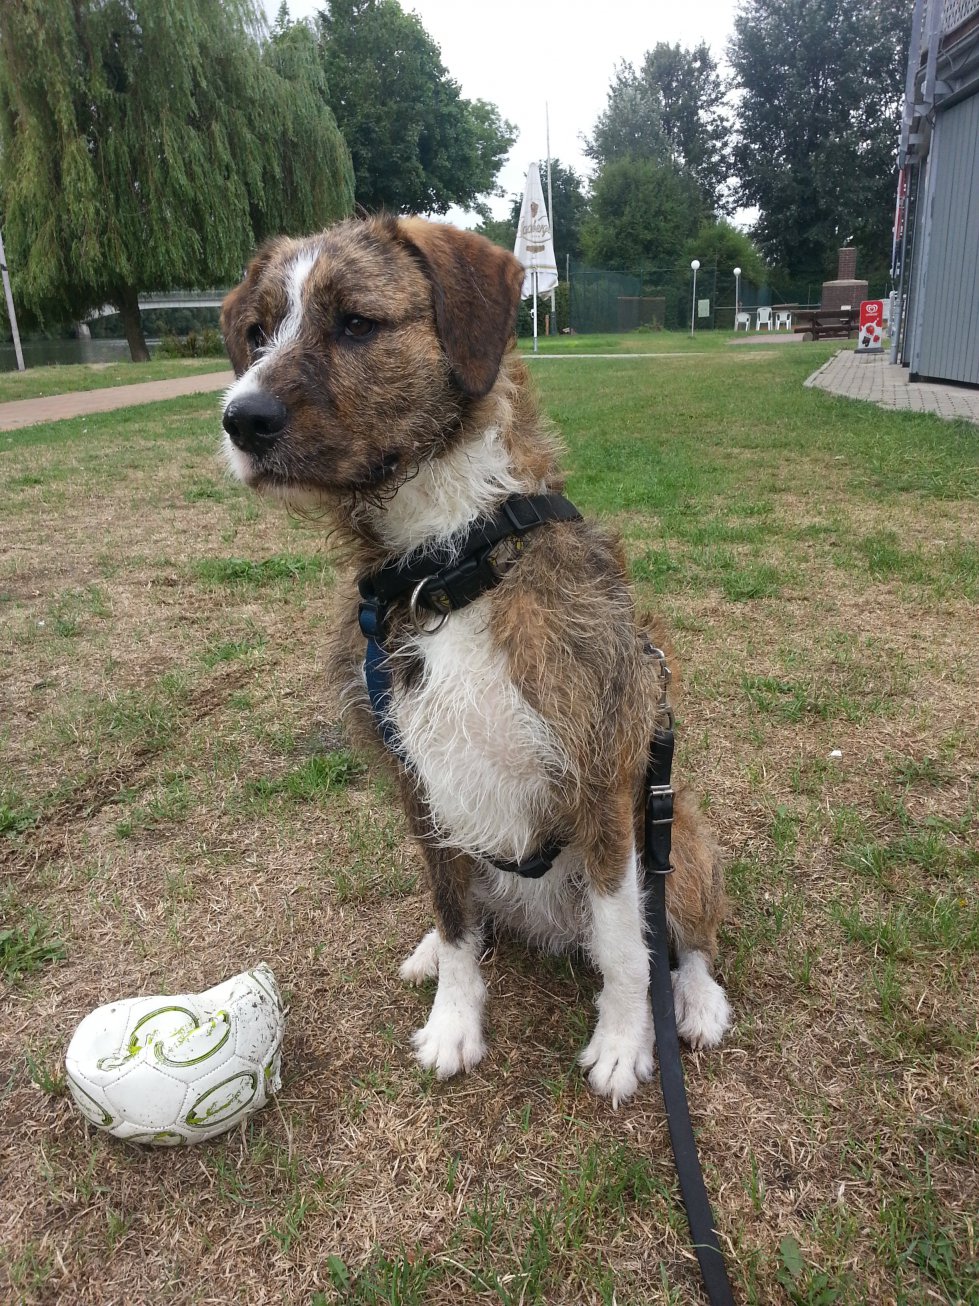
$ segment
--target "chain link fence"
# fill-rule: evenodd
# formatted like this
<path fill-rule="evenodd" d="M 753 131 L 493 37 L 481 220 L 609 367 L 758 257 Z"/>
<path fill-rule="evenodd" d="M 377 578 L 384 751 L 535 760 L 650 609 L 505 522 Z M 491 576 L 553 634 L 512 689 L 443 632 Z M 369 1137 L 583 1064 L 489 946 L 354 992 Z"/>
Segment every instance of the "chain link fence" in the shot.
<path fill-rule="evenodd" d="M 572 262 L 570 266 L 569 327 L 577 333 L 616 333 L 640 329 L 657 330 L 690 329 L 692 314 L 695 328 L 733 327 L 734 278 L 729 276 L 729 289 L 715 267 L 703 267 L 698 271 L 695 295 L 692 272 L 689 265 L 671 268 L 639 267 L 630 271 L 610 271 Z M 718 294 L 728 300 L 727 304 L 718 303 Z"/>
<path fill-rule="evenodd" d="M 690 264 L 669 268 L 642 266 L 629 271 L 610 271 L 571 261 L 569 268 L 568 308 L 566 316 L 559 312 L 558 329 L 582 333 L 617 333 L 638 330 L 691 330 L 733 330 L 737 289 L 733 269 L 722 269 L 715 265 L 702 266 L 697 270 L 696 289 Z M 749 313 L 760 307 L 819 307 L 823 282 L 802 278 L 784 282 L 757 285 L 742 276 L 740 280 L 740 307 Z M 889 287 L 872 282 L 868 289 L 868 298 L 885 296 Z"/>
<path fill-rule="evenodd" d="M 599 269 L 572 260 L 555 294 L 555 322 L 551 320 L 550 295 L 539 299 L 539 334 L 571 331 L 576 334 L 615 334 L 641 330 L 690 331 L 692 321 L 695 330 L 734 330 L 736 286 L 733 271 L 712 265 L 703 266 L 697 271 L 696 294 L 690 264 L 669 268 L 643 266 L 624 271 Z M 740 283 L 741 310 L 751 313 L 759 307 L 818 308 L 823 282 L 802 277 L 773 284 L 756 285 L 742 276 Z M 522 301 L 518 324 L 518 335 L 531 335 L 531 299 Z M 886 297 L 890 284 L 870 282 L 868 298 Z"/>

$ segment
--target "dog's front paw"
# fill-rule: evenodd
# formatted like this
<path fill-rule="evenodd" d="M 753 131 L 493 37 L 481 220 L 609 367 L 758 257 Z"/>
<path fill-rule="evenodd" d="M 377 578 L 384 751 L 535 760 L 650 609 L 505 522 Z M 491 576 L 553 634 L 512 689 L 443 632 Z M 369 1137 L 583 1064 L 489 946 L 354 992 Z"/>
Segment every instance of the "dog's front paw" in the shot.
<path fill-rule="evenodd" d="M 423 1068 L 433 1070 L 439 1080 L 447 1079 L 462 1071 L 470 1071 L 481 1061 L 487 1050 L 480 1026 L 458 1012 L 448 1011 L 439 1012 L 434 1007 L 427 1024 L 412 1035 L 412 1042 L 417 1059 Z"/>
<path fill-rule="evenodd" d="M 579 1057 L 580 1064 L 589 1071 L 588 1082 L 593 1091 L 602 1096 L 611 1097 L 613 1109 L 632 1096 L 641 1082 L 646 1082 L 652 1077 L 654 1066 L 653 1050 L 654 1038 L 651 1017 L 648 1010 L 628 1027 L 601 1016 L 591 1040 Z"/>
<path fill-rule="evenodd" d="M 437 929 L 432 929 L 424 936 L 412 954 L 404 960 L 399 969 L 400 979 L 418 986 L 428 980 L 436 978 L 438 970 L 439 935 Z"/>
<path fill-rule="evenodd" d="M 700 953 L 692 952 L 682 957 L 679 968 L 672 976 L 677 1028 L 679 1035 L 695 1050 L 717 1047 L 732 1024 L 733 1014 L 723 989 L 710 975 L 705 958 Z"/>

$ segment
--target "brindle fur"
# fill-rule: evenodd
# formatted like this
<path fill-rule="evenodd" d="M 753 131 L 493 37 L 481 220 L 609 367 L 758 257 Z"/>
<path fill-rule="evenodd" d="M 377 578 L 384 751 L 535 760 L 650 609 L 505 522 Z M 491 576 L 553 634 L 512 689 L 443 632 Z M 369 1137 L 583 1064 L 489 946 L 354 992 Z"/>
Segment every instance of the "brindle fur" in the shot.
<path fill-rule="evenodd" d="M 284 270 L 303 249 L 320 251 L 304 291 L 304 318 L 296 348 L 285 350 L 265 382 L 289 410 L 289 431 L 250 483 L 300 506 L 326 509 L 359 578 L 390 558 L 372 505 L 382 505 L 421 464 L 498 427 L 518 483 L 528 492 L 562 490 L 556 438 L 538 409 L 525 367 L 511 346 L 523 271 L 509 254 L 472 235 L 414 220 L 377 219 L 346 222 L 308 241 L 279 240 L 262 249 L 223 306 L 222 325 L 235 371 L 241 374 L 255 358 L 246 334 L 255 325 L 270 335 L 286 309 Z M 601 894 L 616 890 L 636 838 L 641 846 L 641 792 L 646 754 L 659 703 L 658 663 L 645 654 L 619 542 L 593 523 L 548 524 L 530 535 L 520 558 L 491 596 L 490 632 L 525 700 L 548 722 L 571 760 L 566 775 L 553 785 L 552 804 L 539 832 L 541 843 L 556 837 L 581 847 L 587 875 Z M 443 939 L 456 941 L 473 925 L 471 884 L 479 863 L 467 852 L 440 846 L 432 836 L 425 796 L 380 744 L 360 674 L 363 642 L 356 625 L 356 593 L 352 581 L 333 661 L 359 740 L 378 746 L 398 776 L 412 832 L 420 846 L 431 880 L 436 917 Z M 674 873 L 667 882 L 668 911 L 677 943 L 714 957 L 724 904 L 720 855 L 694 799 L 680 791 L 673 830 Z M 368 348 L 345 338 L 339 324 L 351 312 L 382 324 Z M 386 644 L 396 653 L 407 632 L 407 614 L 401 607 L 392 613 Z M 408 684 L 414 668 L 394 657 L 394 674 Z M 397 471 L 378 480 L 377 468 L 396 457 Z"/>

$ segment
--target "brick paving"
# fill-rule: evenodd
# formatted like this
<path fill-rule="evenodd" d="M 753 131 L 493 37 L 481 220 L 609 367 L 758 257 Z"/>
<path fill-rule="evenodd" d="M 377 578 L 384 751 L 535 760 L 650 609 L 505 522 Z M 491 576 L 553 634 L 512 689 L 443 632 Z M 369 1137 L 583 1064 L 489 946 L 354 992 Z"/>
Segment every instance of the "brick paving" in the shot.
<path fill-rule="evenodd" d="M 871 402 L 892 409 L 933 412 L 946 419 L 961 419 L 979 424 L 979 390 L 968 387 L 929 382 L 909 382 L 909 369 L 890 364 L 888 354 L 858 354 L 851 350 L 843 350 L 836 354 L 806 380 L 805 386 L 818 388 L 843 397 Z"/>
<path fill-rule="evenodd" d="M 42 398 L 12 401 L 0 404 L 0 430 L 7 431 L 59 420 L 169 399 L 190 394 L 211 392 L 228 387 L 234 378 L 230 369 L 218 372 L 84 391 L 78 391 Z"/>

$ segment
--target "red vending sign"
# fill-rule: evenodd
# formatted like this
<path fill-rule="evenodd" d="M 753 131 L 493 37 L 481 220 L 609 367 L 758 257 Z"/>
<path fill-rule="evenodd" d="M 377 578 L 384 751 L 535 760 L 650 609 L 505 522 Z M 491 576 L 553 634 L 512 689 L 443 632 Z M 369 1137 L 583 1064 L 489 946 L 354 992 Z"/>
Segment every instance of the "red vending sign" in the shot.
<path fill-rule="evenodd" d="M 882 347 L 884 311 L 884 304 L 882 300 L 861 301 L 859 330 L 856 348 L 858 352 L 867 352 L 880 351 Z"/>

